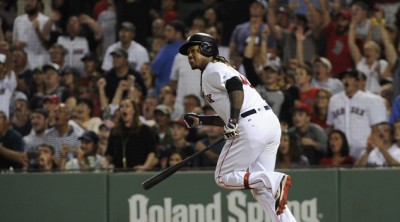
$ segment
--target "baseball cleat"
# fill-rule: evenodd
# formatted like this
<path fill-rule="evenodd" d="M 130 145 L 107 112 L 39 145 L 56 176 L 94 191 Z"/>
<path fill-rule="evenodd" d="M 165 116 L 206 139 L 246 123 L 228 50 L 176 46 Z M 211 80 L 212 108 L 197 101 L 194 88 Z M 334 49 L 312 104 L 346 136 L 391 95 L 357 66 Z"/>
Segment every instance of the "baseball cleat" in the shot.
<path fill-rule="evenodd" d="M 288 193 L 291 186 L 291 177 L 288 175 L 284 175 L 281 181 L 278 189 L 275 195 L 275 210 L 277 215 L 278 215 L 282 214 L 286 207 L 288 197 Z"/>

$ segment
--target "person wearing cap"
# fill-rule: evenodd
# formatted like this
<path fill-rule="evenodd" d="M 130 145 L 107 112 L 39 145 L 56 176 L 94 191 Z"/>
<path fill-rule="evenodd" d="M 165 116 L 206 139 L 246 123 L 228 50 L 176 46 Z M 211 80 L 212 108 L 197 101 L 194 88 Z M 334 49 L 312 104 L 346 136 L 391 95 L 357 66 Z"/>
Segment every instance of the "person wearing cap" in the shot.
<path fill-rule="evenodd" d="M 61 100 L 65 100 L 67 95 L 67 89 L 63 86 L 61 84 L 62 78 L 59 65 L 58 65 L 54 63 L 49 63 L 42 66 L 42 69 L 45 75 L 45 89 L 44 96 L 53 95 L 57 95 L 57 97 Z"/>
<path fill-rule="evenodd" d="M 121 48 L 127 52 L 127 56 L 129 67 L 137 72 L 140 72 L 140 69 L 143 64 L 149 62 L 150 60 L 148 52 L 146 48 L 135 40 L 136 28 L 133 23 L 125 21 L 121 25 L 118 32 L 119 41 L 109 46 L 105 52 L 103 62 L 101 66 L 102 70 L 107 71 L 111 70 L 113 68 L 112 55 L 111 53 L 115 51 L 116 49 Z"/>
<path fill-rule="evenodd" d="M 102 78 L 98 81 L 105 81 L 105 87 L 104 85 L 105 94 L 107 98 L 107 103 L 110 104 L 113 100 L 118 90 L 122 90 L 122 98 L 126 96 L 130 95 L 130 92 L 136 90 L 136 84 L 138 84 L 143 96 L 147 96 L 147 89 L 145 88 L 143 80 L 140 74 L 133 69 L 130 68 L 128 62 L 128 56 L 127 51 L 122 48 L 116 48 L 111 53 L 113 64 L 113 68 L 106 73 L 105 77 Z M 115 102 L 119 104 L 119 101 Z"/>
<path fill-rule="evenodd" d="M 20 48 L 25 50 L 27 54 L 30 67 L 36 67 L 45 64 L 48 60 L 48 53 L 46 48 L 45 41 L 42 41 L 42 35 L 40 31 L 48 20 L 48 16 L 47 16 L 40 12 L 40 8 L 41 0 L 33 0 L 31 1 L 25 1 L 24 10 L 25 8 L 25 14 L 22 14 L 16 17 L 13 24 L 13 34 L 12 32 L 13 43 L 16 48 Z"/>
<path fill-rule="evenodd" d="M 165 38 L 166 42 L 155 57 L 151 66 L 151 70 L 156 78 L 155 86 L 156 94 L 159 94 L 162 86 L 170 82 L 170 77 L 175 56 L 178 54 L 179 48 L 182 45 L 186 35 L 186 26 L 181 20 L 175 20 L 165 25 Z"/>
<path fill-rule="evenodd" d="M 66 170 L 101 170 L 104 164 L 105 157 L 98 154 L 99 144 L 99 136 L 95 132 L 91 131 L 86 131 L 82 136 L 77 139 L 80 141 L 80 146 L 75 152 L 77 156 L 73 158 L 66 162 L 62 161 L 60 164 L 60 168 Z"/>
<path fill-rule="evenodd" d="M 302 149 L 302 153 L 308 158 L 310 165 L 318 165 L 321 159 L 327 151 L 327 135 L 323 128 L 316 124 L 310 122 L 311 118 L 311 113 L 308 108 L 308 106 L 304 104 L 299 105 L 294 107 L 292 111 L 293 122 L 293 126 L 288 129 L 289 134 L 293 137 L 295 141 L 299 141 Z"/>
<path fill-rule="evenodd" d="M 83 78 L 82 85 L 88 89 L 90 91 L 94 89 L 92 89 L 96 84 L 97 80 L 104 74 L 99 66 L 99 60 L 96 54 L 92 52 L 89 52 L 84 55 L 81 59 L 82 62 L 84 66 L 84 70 L 82 74 Z"/>
<path fill-rule="evenodd" d="M 351 69 L 354 65 L 350 51 L 348 30 L 351 22 L 352 18 L 351 12 L 343 9 L 338 12 L 331 18 L 331 14 L 330 14 L 328 9 L 326 0 L 323 0 L 320 5 L 321 5 L 320 9 L 323 15 L 322 20 L 323 27 L 322 31 L 326 36 L 326 46 L 325 53 L 324 57 L 326 58 L 333 64 L 331 74 L 332 72 L 332 77 L 340 78 L 340 73 L 348 69 Z"/>
<path fill-rule="evenodd" d="M 21 135 L 16 131 L 10 127 L 9 119 L 4 111 L 0 109 L 0 170 L 9 170 L 11 169 L 18 170 L 22 169 L 23 166 L 28 164 L 28 160 L 25 154 L 23 153 L 25 144 Z"/>
<path fill-rule="evenodd" d="M 30 116 L 30 119 L 32 127 L 31 133 L 23 137 L 25 144 L 24 150 L 28 153 L 28 158 L 30 154 L 38 154 L 38 150 L 37 149 L 39 145 L 43 143 L 43 139 L 46 132 L 47 132 L 48 126 L 48 121 L 49 115 L 47 111 L 41 108 L 40 108 L 33 110 Z M 37 163 L 35 159 L 29 159 L 30 162 L 29 165 L 36 165 Z"/>
<path fill-rule="evenodd" d="M 272 109 L 279 119 L 282 125 L 291 125 L 292 119 L 290 112 L 291 109 L 294 105 L 294 98 L 288 93 L 280 88 L 279 82 L 282 77 L 283 71 L 279 61 L 275 60 L 268 60 L 266 66 L 264 66 L 260 74 L 257 73 L 253 64 L 254 58 L 252 57 L 254 49 L 249 43 L 246 47 L 246 49 L 243 60 L 243 66 L 246 72 L 246 76 L 250 82 L 256 89 L 263 99 L 269 103 Z M 266 33 L 263 31 L 263 38 L 266 38 Z M 260 47 L 266 47 L 266 44 L 264 44 Z"/>
<path fill-rule="evenodd" d="M 332 64 L 331 63 L 327 58 L 321 57 L 316 57 L 313 61 L 313 69 L 314 73 L 313 77 L 311 81 L 311 85 L 316 87 L 323 88 L 328 90 L 333 94 L 340 92 L 344 90 L 343 84 L 339 79 L 331 77 Z"/>
<path fill-rule="evenodd" d="M 124 99 L 120 102 L 120 106 L 119 110 L 120 116 L 115 126 L 112 130 L 109 138 L 107 146 L 105 167 L 109 169 L 112 164 L 115 170 L 131 171 L 144 172 L 142 171 L 152 170 L 158 162 L 158 158 L 156 156 L 156 136 L 153 130 L 149 126 L 142 124 L 139 118 L 140 114 L 140 110 L 135 102 L 129 99 Z"/>
<path fill-rule="evenodd" d="M 214 180 L 218 186 L 225 189 L 250 190 L 260 206 L 272 221 L 281 221 L 292 222 L 296 220 L 288 207 L 286 207 L 288 198 L 289 189 L 291 185 L 291 176 L 275 171 L 276 152 L 279 146 L 281 132 L 279 120 L 268 104 L 255 89 L 244 75 L 240 74 L 224 57 L 220 56 L 216 41 L 213 37 L 205 33 L 196 33 L 191 35 L 179 49 L 179 53 L 188 57 L 188 61 L 192 69 L 199 69 L 201 73 L 200 85 L 205 99 L 214 109 L 218 115 L 201 115 L 194 113 L 188 113 L 183 116 L 188 127 L 195 128 L 202 125 L 210 125 L 223 127 L 223 135 L 226 142 L 219 157 L 215 171 Z"/>
<path fill-rule="evenodd" d="M 154 119 L 156 124 L 155 126 L 159 143 L 162 146 L 166 146 L 167 144 L 171 144 L 173 140 L 172 137 L 171 127 L 170 123 L 171 117 L 171 111 L 169 107 L 164 104 L 160 104 L 155 107 L 154 112 Z"/>
<path fill-rule="evenodd" d="M 166 145 L 164 150 L 159 154 L 160 162 L 161 169 L 165 169 L 168 165 L 168 161 L 169 157 L 173 152 L 177 151 L 181 152 L 187 157 L 192 155 L 195 153 L 195 149 L 194 144 L 188 141 L 187 138 L 189 131 L 184 120 L 180 118 L 174 121 L 171 121 L 171 127 L 172 143 L 170 143 Z M 190 167 L 194 167 L 193 162 L 188 165 Z"/>
<path fill-rule="evenodd" d="M 341 73 L 342 81 L 344 85 L 344 91 L 333 95 L 330 99 L 329 104 L 327 120 L 329 127 L 343 131 L 348 139 L 350 147 L 350 154 L 356 161 L 360 156 L 362 151 L 367 143 L 367 139 L 370 134 L 372 127 L 376 124 L 387 120 L 386 110 L 384 100 L 372 100 L 370 95 L 368 93 L 361 91 L 359 87 L 360 75 L 356 70 L 347 70 Z"/>
<path fill-rule="evenodd" d="M 99 139 L 99 143 L 98 154 L 104 156 L 107 148 L 108 139 L 110 135 L 110 133 L 115 124 L 113 121 L 109 120 L 104 120 L 100 126 L 99 127 L 98 131 Z"/>

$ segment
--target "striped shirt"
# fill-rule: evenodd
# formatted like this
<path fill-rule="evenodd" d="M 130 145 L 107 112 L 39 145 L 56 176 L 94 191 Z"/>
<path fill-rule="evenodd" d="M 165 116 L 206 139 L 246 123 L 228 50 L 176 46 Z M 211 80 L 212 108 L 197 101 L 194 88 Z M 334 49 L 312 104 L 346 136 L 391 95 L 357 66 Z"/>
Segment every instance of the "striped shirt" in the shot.
<path fill-rule="evenodd" d="M 78 139 L 79 135 L 80 136 L 73 127 L 70 127 L 70 131 L 64 135 L 60 135 L 58 131 L 54 128 L 49 129 L 47 133 L 45 135 L 43 141 L 46 144 L 50 145 L 54 147 L 56 160 L 60 160 L 60 152 L 62 147 L 65 146 L 69 147 L 70 149 L 68 156 L 68 159 L 72 159 L 75 151 L 80 145 L 80 141 Z"/>

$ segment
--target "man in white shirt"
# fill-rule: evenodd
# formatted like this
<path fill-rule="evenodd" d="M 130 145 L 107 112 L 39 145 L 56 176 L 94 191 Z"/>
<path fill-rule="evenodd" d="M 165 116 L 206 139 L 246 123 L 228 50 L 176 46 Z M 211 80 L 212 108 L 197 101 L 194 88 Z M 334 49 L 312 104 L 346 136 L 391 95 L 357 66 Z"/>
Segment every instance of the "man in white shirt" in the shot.
<path fill-rule="evenodd" d="M 116 49 L 121 48 L 127 51 L 128 55 L 128 59 L 129 67 L 140 73 L 140 69 L 143 64 L 149 62 L 149 57 L 147 49 L 143 46 L 137 42 L 133 40 L 135 36 L 136 29 L 134 25 L 130 22 L 123 22 L 119 31 L 119 39 L 121 40 L 113 44 L 108 47 L 106 52 L 104 55 L 103 63 L 101 67 L 104 71 L 109 71 L 112 67 L 112 56 L 110 53 Z"/>
<path fill-rule="evenodd" d="M 28 60 L 31 67 L 37 67 L 44 64 L 48 62 L 48 53 L 44 45 L 44 39 L 42 38 L 40 30 L 41 30 L 48 19 L 48 17 L 39 11 L 41 0 L 26 0 L 25 3 L 25 10 L 26 14 L 21 15 L 17 17 L 14 22 L 13 35 L 13 42 L 17 48 L 24 48 L 28 56 Z"/>
<path fill-rule="evenodd" d="M 400 166 L 400 146 L 399 148 L 400 140 L 400 119 L 394 123 L 394 134 L 393 134 L 391 125 L 387 122 L 383 122 L 378 124 L 373 127 L 371 134 L 368 139 L 367 146 L 363 152 L 359 160 L 357 161 L 356 166 Z M 393 144 L 393 138 L 396 141 Z"/>

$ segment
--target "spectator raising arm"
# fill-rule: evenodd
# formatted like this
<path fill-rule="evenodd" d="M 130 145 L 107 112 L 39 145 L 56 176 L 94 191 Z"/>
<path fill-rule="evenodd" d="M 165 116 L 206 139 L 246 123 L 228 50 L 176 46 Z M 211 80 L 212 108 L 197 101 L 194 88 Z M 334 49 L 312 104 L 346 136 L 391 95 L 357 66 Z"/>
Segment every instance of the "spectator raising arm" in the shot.
<path fill-rule="evenodd" d="M 322 16 L 322 27 L 326 27 L 331 21 L 331 17 L 329 12 L 328 7 L 326 0 L 321 0 L 319 1 L 320 3 L 320 8 Z"/>
<path fill-rule="evenodd" d="M 353 60 L 354 64 L 358 64 L 361 60 L 362 58 L 362 54 L 356 43 L 356 32 L 355 34 L 356 23 L 355 19 L 352 19 L 349 27 L 348 40 L 350 52 Z"/>
<path fill-rule="evenodd" d="M 267 19 L 268 21 L 268 26 L 269 26 L 271 31 L 275 38 L 279 40 L 282 39 L 282 29 L 277 25 L 275 13 L 276 4 L 277 4 L 276 0 L 270 0 L 269 3 Z"/>
<path fill-rule="evenodd" d="M 295 33 L 296 39 L 296 55 L 298 62 L 298 64 L 303 65 L 304 65 L 304 46 L 305 36 L 303 26 L 298 26 Z"/>

